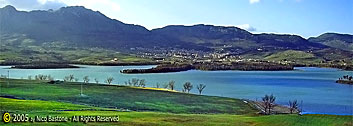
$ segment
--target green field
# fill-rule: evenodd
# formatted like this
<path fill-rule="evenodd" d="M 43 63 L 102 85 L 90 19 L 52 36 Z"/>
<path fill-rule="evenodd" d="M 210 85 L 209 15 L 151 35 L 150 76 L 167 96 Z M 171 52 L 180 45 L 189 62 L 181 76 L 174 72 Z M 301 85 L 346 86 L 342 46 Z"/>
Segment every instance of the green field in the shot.
<path fill-rule="evenodd" d="M 288 50 L 287 51 L 279 52 L 266 57 L 265 58 L 266 60 L 273 61 L 288 61 L 300 63 L 307 63 L 311 64 L 315 63 L 319 63 L 322 59 L 319 58 L 314 55 L 314 54 L 302 51 Z"/>
<path fill-rule="evenodd" d="M 262 125 L 280 126 L 285 125 L 313 125 L 352 126 L 352 116 L 307 115 L 300 116 L 295 114 L 291 115 L 274 115 L 266 116 L 255 114 L 257 111 L 247 104 L 238 99 L 189 94 L 167 91 L 156 90 L 123 86 L 96 84 L 91 84 L 83 85 L 85 97 L 79 96 L 80 88 L 80 83 L 49 84 L 43 81 L 18 80 L 12 79 L 8 85 L 6 79 L 0 79 L 1 89 L 1 95 L 15 97 L 21 99 L 0 98 L 0 107 L 1 113 L 6 112 L 21 114 L 23 113 L 27 114 L 31 117 L 38 116 L 63 116 L 68 117 L 84 115 L 87 116 L 119 116 L 120 122 L 111 122 L 118 125 L 184 125 L 188 126 L 203 125 L 243 125 L 247 126 Z M 27 122 L 28 123 L 10 123 L 5 125 L 19 125 L 86 125 L 82 122 L 48 123 L 36 122 L 35 124 Z M 107 123 L 99 123 L 89 122 L 88 125 L 107 125 Z"/>
<path fill-rule="evenodd" d="M 151 90 L 147 88 L 135 88 L 127 86 L 110 85 L 102 84 L 83 84 L 83 94 L 88 96 L 86 97 L 80 97 L 80 83 L 77 83 L 49 84 L 44 81 L 26 80 L 10 80 L 9 86 L 4 78 L 0 80 L 2 90 L 1 95 L 9 95 L 24 99 L 37 99 L 51 101 L 59 101 L 78 104 L 82 104 L 101 107 L 112 108 L 122 108 L 137 111 L 156 111 L 161 112 L 184 113 L 225 113 L 240 114 L 253 113 L 255 110 L 241 100 L 229 98 L 206 96 L 190 94 L 165 91 L 161 91 Z"/>

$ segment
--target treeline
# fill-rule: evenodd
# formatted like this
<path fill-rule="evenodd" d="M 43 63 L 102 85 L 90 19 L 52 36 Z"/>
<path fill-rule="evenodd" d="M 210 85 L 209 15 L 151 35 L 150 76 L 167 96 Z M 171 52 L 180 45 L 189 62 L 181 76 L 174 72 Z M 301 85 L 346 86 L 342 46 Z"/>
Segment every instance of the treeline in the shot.
<path fill-rule="evenodd" d="M 339 78 L 336 82 L 337 83 L 345 84 L 349 84 L 353 85 L 353 77 L 348 75 L 344 75 L 344 76 Z"/>
<path fill-rule="evenodd" d="M 275 106 L 279 106 L 274 102 L 276 101 L 276 97 L 273 94 L 269 95 L 266 94 L 265 96 L 261 98 L 262 102 L 259 104 L 261 108 L 260 109 L 262 110 L 261 113 L 267 115 L 282 113 L 286 113 L 286 110 L 280 110 L 282 109 L 276 110 L 274 108 Z M 299 104 L 297 100 L 289 100 L 288 104 L 289 114 L 298 113 L 300 113 L 299 106 Z"/>
<path fill-rule="evenodd" d="M 72 74 L 65 76 L 62 81 L 60 80 L 56 80 L 50 75 L 38 74 L 33 77 L 30 75 L 26 78 L 29 80 L 35 80 L 46 81 L 50 84 L 62 84 L 65 82 L 78 82 L 80 79 L 76 77 Z M 147 83 L 148 82 L 144 79 L 141 79 L 133 78 L 126 81 L 124 82 L 125 86 L 136 87 L 140 87 L 145 88 Z M 174 91 L 176 91 L 176 84 L 173 80 L 163 84 L 157 83 L 156 84 L 153 88 L 162 88 Z M 188 93 L 190 93 L 191 90 L 194 89 L 194 85 L 190 82 L 186 82 L 182 85 L 182 89 L 181 92 Z M 206 86 L 205 84 L 199 84 L 195 86 L 199 94 L 201 95 Z M 88 84 L 91 80 L 92 79 L 88 76 L 85 76 L 82 78 L 83 82 L 81 85 L 82 86 L 82 84 Z M 112 84 L 113 80 L 116 80 L 112 77 L 107 77 L 104 82 L 109 85 Z M 101 84 L 97 78 L 95 78 L 93 79 L 96 84 Z M 3 75 L 1 75 L 0 78 L 7 78 L 7 76 Z M 81 86 L 81 89 L 82 91 L 82 87 Z"/>

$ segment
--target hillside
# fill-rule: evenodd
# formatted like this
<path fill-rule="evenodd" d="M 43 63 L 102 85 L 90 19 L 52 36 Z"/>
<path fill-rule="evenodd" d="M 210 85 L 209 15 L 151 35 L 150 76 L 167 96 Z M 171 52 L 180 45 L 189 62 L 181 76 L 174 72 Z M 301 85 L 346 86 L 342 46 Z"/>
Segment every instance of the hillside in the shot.
<path fill-rule="evenodd" d="M 300 50 L 309 49 L 319 49 L 327 47 L 317 43 L 312 43 L 301 37 L 296 35 L 291 35 L 269 34 L 253 34 L 245 30 L 235 27 L 229 27 L 208 25 L 198 24 L 200 25 L 188 26 L 177 25 L 171 26 L 167 26 L 163 28 L 151 30 L 153 31 L 151 32 L 159 35 L 164 36 L 170 39 L 174 39 L 185 42 L 189 43 L 193 43 L 201 45 L 212 48 L 217 47 L 222 47 L 246 49 L 256 49 L 260 48 L 275 49 L 302 49 Z"/>
<path fill-rule="evenodd" d="M 341 49 L 349 51 L 353 51 L 353 35 L 346 34 L 330 33 L 325 33 L 317 37 L 312 37 L 308 39 L 311 42 L 321 43 L 325 45 L 339 49 Z"/>
<path fill-rule="evenodd" d="M 298 63 L 311 63 L 320 61 L 322 59 L 317 58 L 314 54 L 306 52 L 300 51 L 290 50 L 286 50 L 288 51 L 279 52 L 266 57 L 265 58 L 266 60 L 275 61 L 293 62 Z"/>
<path fill-rule="evenodd" d="M 325 61 L 340 60 L 351 61 L 353 56 L 351 35 L 327 33 L 315 38 L 311 38 L 307 40 L 297 35 L 277 34 L 254 34 L 242 29 L 235 27 L 231 27 L 207 25 L 200 24 L 191 26 L 173 25 L 157 29 L 149 30 L 140 25 L 127 24 L 117 20 L 108 18 L 103 14 L 97 11 L 93 11 L 80 6 L 63 7 L 57 10 L 49 10 L 19 11 L 9 5 L 0 9 L 0 34 L 1 48 L 0 61 L 23 61 L 30 62 L 34 61 L 87 62 L 104 62 L 109 61 L 115 58 L 124 59 L 125 57 L 120 55 L 114 55 L 121 52 L 133 55 L 124 55 L 127 57 L 134 57 L 134 54 L 140 53 L 150 52 L 159 54 L 174 49 L 185 51 L 199 51 L 209 53 L 228 53 L 239 56 L 249 58 L 263 59 L 273 54 L 289 50 L 303 51 L 312 53 L 318 59 L 322 59 Z M 141 60 L 143 62 L 151 60 L 149 59 L 133 58 L 133 62 Z M 128 63 L 131 60 L 121 60 Z"/>

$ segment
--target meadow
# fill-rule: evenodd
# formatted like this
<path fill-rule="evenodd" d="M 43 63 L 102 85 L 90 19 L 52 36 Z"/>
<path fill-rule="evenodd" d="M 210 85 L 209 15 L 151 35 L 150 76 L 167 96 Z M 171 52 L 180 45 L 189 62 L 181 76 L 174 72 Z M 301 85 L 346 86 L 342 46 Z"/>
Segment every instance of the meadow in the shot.
<path fill-rule="evenodd" d="M 80 91 L 81 83 L 71 82 L 66 82 L 59 84 L 50 84 L 45 81 L 13 79 L 9 80 L 10 84 L 6 79 L 0 79 L 1 88 L 0 109 L 2 113 L 6 112 L 13 113 L 22 113 L 29 114 L 30 117 L 39 116 L 45 116 L 49 115 L 70 117 L 83 115 L 90 116 L 119 116 L 120 122 L 110 122 L 119 125 L 184 125 L 188 126 L 201 125 L 247 125 L 251 126 L 255 125 L 260 126 L 273 125 L 271 126 L 294 125 L 317 125 L 348 126 L 352 125 L 353 116 L 321 115 L 299 115 L 295 114 L 273 115 L 262 115 L 256 114 L 257 110 L 250 105 L 245 103 L 240 99 L 200 95 L 183 93 L 167 90 L 157 90 L 153 88 L 141 88 L 102 84 L 82 84 L 84 97 L 80 95 Z M 89 122 L 86 124 L 82 122 L 73 122 L 55 123 L 37 122 L 33 123 L 27 122 L 22 123 L 9 123 L 5 125 L 88 125 L 107 125 L 107 123 Z"/>

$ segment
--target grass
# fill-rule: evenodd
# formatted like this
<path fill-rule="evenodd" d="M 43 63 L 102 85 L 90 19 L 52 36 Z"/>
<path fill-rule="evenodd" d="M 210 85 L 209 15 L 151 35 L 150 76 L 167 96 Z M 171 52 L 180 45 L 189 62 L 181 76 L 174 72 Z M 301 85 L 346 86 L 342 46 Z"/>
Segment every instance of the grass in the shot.
<path fill-rule="evenodd" d="M 237 99 L 221 97 L 197 95 L 167 91 L 150 89 L 151 88 L 134 88 L 126 86 L 95 84 L 83 84 L 83 93 L 88 97 L 80 97 L 80 83 L 49 84 L 43 81 L 11 79 L 8 86 L 5 79 L 0 79 L 1 89 L 1 95 L 8 95 L 18 97 L 16 98 L 41 100 L 52 101 L 59 101 L 77 104 L 83 104 L 93 106 L 109 108 L 122 108 L 137 111 L 153 111 L 160 112 L 183 113 L 218 113 L 241 114 L 255 113 L 256 110 L 241 100 Z"/>
<path fill-rule="evenodd" d="M 38 42 L 37 41 L 29 38 L 28 36 L 20 34 L 14 34 L 12 35 L 6 34 L 0 35 L 1 45 L 0 52 L 1 50 L 0 57 L 0 62 L 11 61 L 20 61 L 24 62 L 29 61 L 36 61 L 57 62 L 61 62 L 65 61 L 87 63 L 95 63 L 108 62 L 116 58 L 117 58 L 119 62 L 123 63 L 142 62 L 152 62 L 152 60 L 147 58 L 142 58 L 132 54 L 121 53 L 110 49 L 96 48 L 86 48 L 82 47 L 78 48 L 76 45 L 72 45 L 72 43 L 68 43 L 61 41 L 50 42 L 41 44 L 42 45 L 34 44 Z"/>
<path fill-rule="evenodd" d="M 121 126 L 130 125 L 145 125 L 149 126 L 162 125 L 177 125 L 184 126 L 207 125 L 222 125 L 226 126 L 230 125 L 253 126 L 269 126 L 267 125 L 276 126 L 290 125 L 297 126 L 307 125 L 318 126 L 326 125 L 337 126 L 352 126 L 352 116 L 339 116 L 317 115 L 306 115 L 302 116 L 296 115 L 273 115 L 269 116 L 249 115 L 219 114 L 179 114 L 155 112 L 139 112 L 131 111 L 133 112 L 110 111 L 101 111 L 105 108 L 100 108 L 82 105 L 50 101 L 30 100 L 20 100 L 16 99 L 0 98 L 1 107 L 0 109 L 3 113 L 5 111 L 14 114 L 27 114 L 31 117 L 40 116 L 59 116 L 71 118 L 73 116 L 119 116 L 120 122 L 105 123 L 89 122 L 87 124 L 82 122 L 70 122 L 56 123 L 36 122 L 32 123 L 28 122 L 24 123 L 9 123 L 5 125 L 88 125 L 123 125 Z M 58 110 L 78 110 L 76 111 L 56 111 Z M 1 126 L 4 122 L 0 122 Z M 85 109 L 92 109 L 90 110 L 83 110 Z M 0 118 L 2 121 L 2 115 Z"/>
<path fill-rule="evenodd" d="M 266 60 L 275 61 L 292 61 L 302 63 L 319 63 L 321 60 L 317 57 L 314 54 L 301 51 L 290 50 L 286 50 L 288 51 L 279 52 L 266 57 L 265 58 Z"/>

